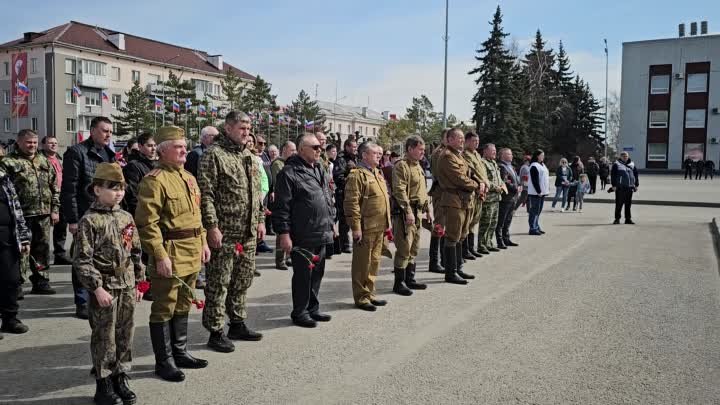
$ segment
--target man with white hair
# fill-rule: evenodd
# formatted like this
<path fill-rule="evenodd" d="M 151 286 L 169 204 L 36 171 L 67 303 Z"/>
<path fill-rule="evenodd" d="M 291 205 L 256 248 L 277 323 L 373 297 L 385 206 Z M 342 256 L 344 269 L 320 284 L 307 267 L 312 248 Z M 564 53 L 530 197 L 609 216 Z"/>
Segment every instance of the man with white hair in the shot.
<path fill-rule="evenodd" d="M 214 141 L 215 137 L 220 133 L 214 126 L 207 126 L 202 128 L 200 136 L 200 144 L 196 145 L 190 153 L 188 153 L 186 162 L 184 168 L 197 178 L 200 158 L 207 149 Z"/>

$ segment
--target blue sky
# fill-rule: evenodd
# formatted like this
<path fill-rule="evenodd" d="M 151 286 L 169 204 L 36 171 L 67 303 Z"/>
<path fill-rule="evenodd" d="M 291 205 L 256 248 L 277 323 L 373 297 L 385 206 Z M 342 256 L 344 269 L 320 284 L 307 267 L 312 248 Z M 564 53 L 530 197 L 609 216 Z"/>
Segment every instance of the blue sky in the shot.
<path fill-rule="evenodd" d="M 242 1 L 216 0 L 208 2 L 177 0 L 171 2 L 130 0 L 107 2 L 34 0 L 32 9 L 22 2 L 2 1 L 4 20 L 0 28 L 0 43 L 20 37 L 24 31 L 40 30 L 74 20 L 223 55 L 227 61 L 248 72 L 261 75 L 271 82 L 280 102 L 287 103 L 303 88 L 314 95 L 316 84 L 319 100 L 335 101 L 336 86 L 341 103 L 369 106 L 378 111 L 387 110 L 402 114 L 413 96 L 426 93 L 438 109 L 442 110 L 444 0 L 292 1 L 288 0 Z M 708 20 L 711 34 L 720 30 L 720 5 L 714 1 L 608 0 L 601 2 L 559 0 L 553 1 L 514 0 L 508 1 L 450 0 L 448 111 L 463 119 L 469 119 L 474 84 L 466 72 L 474 67 L 474 50 L 488 37 L 490 20 L 498 3 L 504 13 L 504 27 L 521 51 L 525 50 L 539 27 L 551 47 L 556 48 L 559 40 L 563 41 L 575 71 L 588 81 L 596 95 L 604 96 L 604 61 L 603 38 L 609 39 L 610 90 L 619 91 L 621 48 L 622 41 L 675 37 L 679 22 Z"/>

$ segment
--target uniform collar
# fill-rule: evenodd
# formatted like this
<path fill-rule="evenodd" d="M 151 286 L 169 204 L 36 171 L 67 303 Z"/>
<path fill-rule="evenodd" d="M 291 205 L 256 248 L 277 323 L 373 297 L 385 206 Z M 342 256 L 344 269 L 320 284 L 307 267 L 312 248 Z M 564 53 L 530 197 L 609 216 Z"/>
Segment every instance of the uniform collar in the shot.
<path fill-rule="evenodd" d="M 97 201 L 93 201 L 90 207 L 92 210 L 102 212 L 112 212 L 120 210 L 119 204 L 112 207 L 107 207 L 109 206 L 100 203 L 96 200 Z"/>

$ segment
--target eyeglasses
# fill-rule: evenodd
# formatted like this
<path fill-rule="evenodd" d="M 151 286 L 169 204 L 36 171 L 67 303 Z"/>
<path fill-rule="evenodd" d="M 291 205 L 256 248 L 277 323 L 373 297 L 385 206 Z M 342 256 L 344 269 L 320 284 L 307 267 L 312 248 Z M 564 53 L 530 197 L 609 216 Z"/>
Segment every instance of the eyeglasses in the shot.
<path fill-rule="evenodd" d="M 258 145 L 266 145 L 266 142 L 258 142 Z"/>
<path fill-rule="evenodd" d="M 320 145 L 305 145 L 310 148 L 311 148 L 316 151 L 320 151 L 322 150 L 322 146 Z"/>

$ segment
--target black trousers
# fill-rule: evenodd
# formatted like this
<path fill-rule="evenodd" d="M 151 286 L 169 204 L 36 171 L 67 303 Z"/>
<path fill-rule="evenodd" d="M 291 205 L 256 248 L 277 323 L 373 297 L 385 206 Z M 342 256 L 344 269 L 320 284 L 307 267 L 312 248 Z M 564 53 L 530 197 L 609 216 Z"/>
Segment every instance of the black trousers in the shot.
<path fill-rule="evenodd" d="M 685 167 L 685 170 L 684 179 L 687 179 L 688 177 L 689 176 L 691 180 L 692 178 L 693 173 L 692 168 L 693 167 Z"/>
<path fill-rule="evenodd" d="M 21 284 L 20 261 L 20 254 L 15 246 L 16 240 L 8 241 L 11 246 L 4 246 L 6 241 L 0 241 L 0 314 L 4 318 L 13 318 L 17 315 L 18 309 L 18 288 Z"/>
<path fill-rule="evenodd" d="M 590 193 L 593 194 L 596 192 L 597 177 L 599 176 L 595 175 L 588 175 L 588 178 L 591 186 L 591 190 Z"/>
<path fill-rule="evenodd" d="M 55 257 L 62 256 L 66 256 L 66 249 L 65 249 L 67 234 L 67 224 L 64 220 L 62 213 L 60 213 L 60 219 L 58 223 L 53 226 L 53 251 Z"/>
<path fill-rule="evenodd" d="M 620 220 L 622 211 L 624 205 L 624 210 L 625 220 L 631 220 L 631 210 L 633 191 L 632 189 L 624 187 L 620 187 L 615 190 L 615 219 Z"/>
<path fill-rule="evenodd" d="M 293 309 L 291 314 L 291 318 L 295 319 L 307 314 L 319 311 L 319 291 L 325 268 L 325 245 L 314 248 L 303 248 L 303 251 L 293 250 L 291 254 L 293 273 L 291 285 L 292 291 Z M 312 255 L 318 255 L 320 259 L 318 263 L 314 263 L 314 269 L 309 268 Z"/>
<path fill-rule="evenodd" d="M 701 179 L 703 173 L 703 169 L 696 169 L 696 174 L 695 178 L 696 180 Z"/>
<path fill-rule="evenodd" d="M 498 220 L 497 225 L 495 230 L 496 240 L 504 239 L 503 240 L 509 239 L 509 230 L 515 211 L 515 203 L 512 199 L 511 201 L 502 201 L 499 203 L 498 214 Z"/>

